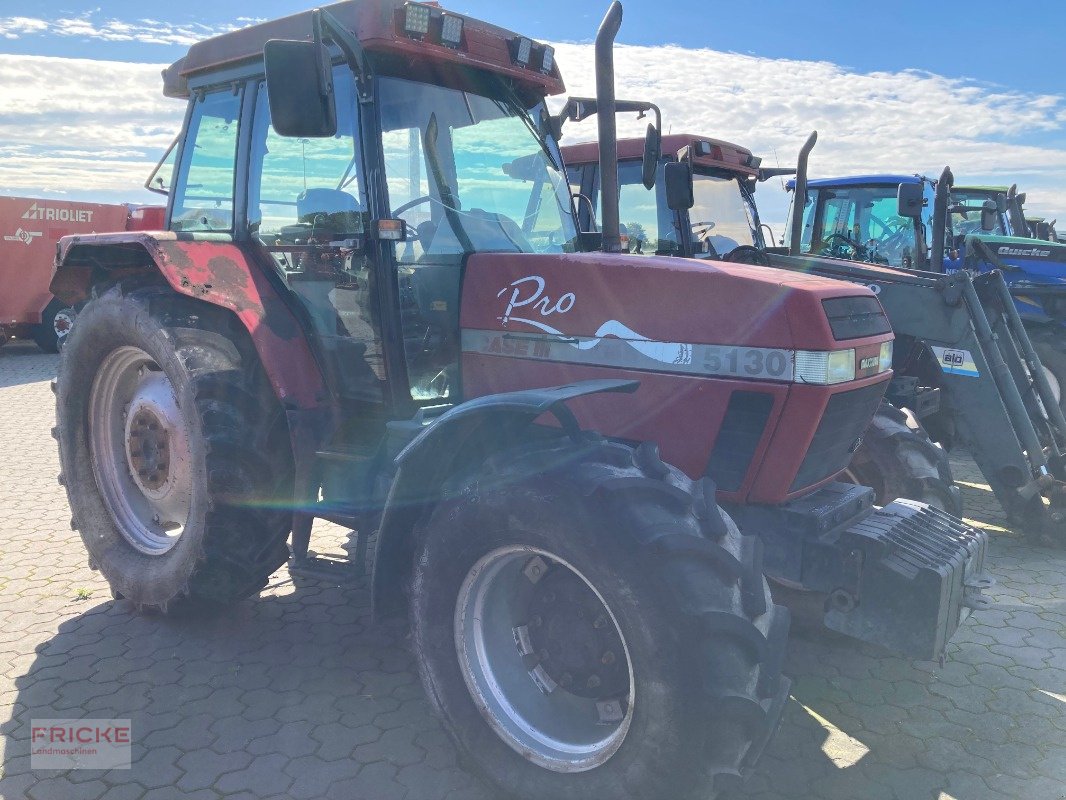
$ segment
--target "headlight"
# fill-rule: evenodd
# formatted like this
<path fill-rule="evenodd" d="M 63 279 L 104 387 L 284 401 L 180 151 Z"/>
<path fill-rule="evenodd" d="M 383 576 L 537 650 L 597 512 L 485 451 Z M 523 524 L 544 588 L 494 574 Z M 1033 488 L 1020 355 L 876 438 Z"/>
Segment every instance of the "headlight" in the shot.
<path fill-rule="evenodd" d="M 855 369 L 856 353 L 854 349 L 827 352 L 821 351 L 796 351 L 795 379 L 797 383 L 829 385 L 855 380 Z"/>
<path fill-rule="evenodd" d="M 879 364 L 879 373 L 883 373 L 891 369 L 893 358 L 893 341 L 886 341 L 881 346 Z"/>

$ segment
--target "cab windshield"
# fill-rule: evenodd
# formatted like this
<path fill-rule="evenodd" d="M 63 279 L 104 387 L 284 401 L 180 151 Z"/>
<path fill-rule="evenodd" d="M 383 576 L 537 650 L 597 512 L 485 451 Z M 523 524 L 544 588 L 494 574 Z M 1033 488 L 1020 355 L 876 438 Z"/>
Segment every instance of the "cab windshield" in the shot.
<path fill-rule="evenodd" d="M 689 213 L 692 239 L 696 253 L 712 256 L 724 256 L 741 246 L 757 246 L 758 240 L 756 218 L 752 199 L 736 177 L 701 173 L 695 173 L 693 185 L 694 204 Z"/>
<path fill-rule="evenodd" d="M 984 231 L 982 227 L 982 215 L 981 208 L 986 201 L 996 201 L 997 195 L 993 192 L 952 190 L 951 200 L 953 206 L 960 206 L 969 209 L 965 211 L 953 211 L 951 215 L 952 232 L 956 235 L 988 235 L 1003 236 L 1008 235 L 1004 222 L 1003 215 L 997 213 L 994 230 Z"/>
<path fill-rule="evenodd" d="M 857 185 L 809 190 L 804 212 L 804 222 L 801 243 L 801 251 L 819 255 L 909 268 L 915 265 L 915 222 L 898 214 L 898 185 Z"/>
<path fill-rule="evenodd" d="M 384 157 L 392 216 L 404 219 L 409 230 L 407 242 L 396 250 L 401 263 L 454 263 L 467 254 L 477 252 L 556 253 L 574 251 L 576 234 L 569 190 L 556 144 L 540 131 L 543 105 L 527 111 L 504 87 L 486 80 L 483 94 L 389 77 L 380 80 L 380 101 Z"/>

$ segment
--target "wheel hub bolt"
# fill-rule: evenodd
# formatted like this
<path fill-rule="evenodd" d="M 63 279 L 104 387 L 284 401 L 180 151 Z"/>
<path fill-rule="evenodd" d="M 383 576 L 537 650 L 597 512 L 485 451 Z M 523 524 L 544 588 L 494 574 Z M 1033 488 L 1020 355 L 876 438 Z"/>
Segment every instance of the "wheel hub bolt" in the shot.
<path fill-rule="evenodd" d="M 593 627 L 597 629 L 602 629 L 607 623 L 607 619 L 605 615 L 601 614 L 593 621 Z"/>
<path fill-rule="evenodd" d="M 594 689 L 598 688 L 602 684 L 600 679 L 597 675 L 593 675 L 588 678 L 586 685 L 588 689 Z"/>
<path fill-rule="evenodd" d="M 565 688 L 569 688 L 573 683 L 573 676 L 569 673 L 564 673 L 560 678 L 559 685 Z"/>
<path fill-rule="evenodd" d="M 543 619 L 540 615 L 536 615 L 531 618 L 529 625 L 533 627 L 538 628 L 543 625 Z"/>
<path fill-rule="evenodd" d="M 610 665 L 614 663 L 616 659 L 615 654 L 611 651 L 606 651 L 602 656 L 600 660 L 603 665 Z"/>

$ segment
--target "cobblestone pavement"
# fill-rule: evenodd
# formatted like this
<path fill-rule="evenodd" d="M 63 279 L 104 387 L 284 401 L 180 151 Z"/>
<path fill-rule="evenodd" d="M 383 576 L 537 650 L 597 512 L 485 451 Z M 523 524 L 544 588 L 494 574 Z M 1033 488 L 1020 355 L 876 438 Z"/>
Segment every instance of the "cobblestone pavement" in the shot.
<path fill-rule="evenodd" d="M 54 411 L 48 386 L 56 361 L 20 344 L 0 351 L 0 725 L 4 740 L 0 798 L 43 800 L 159 800 L 163 798 L 344 798 L 348 800 L 476 800 L 493 794 L 458 765 L 455 752 L 424 701 L 403 627 L 371 627 L 366 590 L 293 584 L 281 571 L 262 595 L 209 622 L 137 615 L 124 602 L 113 602 L 103 578 L 89 570 L 81 541 L 70 530 L 66 500 L 56 483 L 57 457 L 49 432 Z M 913 663 L 821 634 L 793 637 L 787 669 L 796 681 L 781 730 L 740 799 L 813 798 L 926 800 L 1056 800 L 1066 795 L 1066 555 L 1026 545 L 1002 526 L 1002 515 L 971 462 L 961 456 L 955 462 L 970 516 L 995 532 L 990 569 L 1000 583 L 993 593 L 1000 610 L 984 612 L 964 625 L 949 650 L 946 665 Z M 127 771 L 30 772 L 27 752 L 31 718 L 132 718 L 133 768 Z M 342 532 L 325 528 L 323 538 L 337 545 Z"/>

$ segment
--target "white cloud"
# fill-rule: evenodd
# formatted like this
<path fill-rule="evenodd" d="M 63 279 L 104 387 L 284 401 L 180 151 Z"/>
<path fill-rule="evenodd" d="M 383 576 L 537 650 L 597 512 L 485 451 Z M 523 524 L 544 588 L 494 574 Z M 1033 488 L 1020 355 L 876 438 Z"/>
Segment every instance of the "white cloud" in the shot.
<path fill-rule="evenodd" d="M 0 38 L 15 39 L 30 35 L 48 35 L 99 40 L 113 42 L 134 42 L 150 44 L 187 46 L 206 38 L 254 23 L 260 20 L 244 17 L 237 19 L 238 24 L 212 27 L 197 23 L 176 24 L 150 19 L 128 21 L 101 18 L 98 10 L 80 16 L 51 19 L 23 17 L 0 17 Z"/>
<path fill-rule="evenodd" d="M 1028 209 L 1037 214 L 1066 217 L 1066 98 L 1031 94 L 918 72 L 856 74 L 831 63 L 773 59 L 671 46 L 657 48 L 622 46 L 616 56 L 620 98 L 652 99 L 662 105 L 666 129 L 725 138 L 749 147 L 769 164 L 791 164 L 811 129 L 819 129 L 820 142 L 811 159 L 812 176 L 884 171 L 939 173 L 944 164 L 950 164 L 960 182 L 1017 182 L 1029 195 Z M 161 97 L 160 65 L 0 55 L 0 192 L 79 191 L 135 200 L 146 177 L 181 124 L 182 103 Z M 591 44 L 559 44 L 557 53 L 572 94 L 591 94 L 594 89 Z M 788 200 L 775 181 L 760 189 L 760 204 L 768 221 L 780 223 Z M 570 141 L 589 140 L 597 134 L 594 121 L 566 128 Z M 622 135 L 640 135 L 646 123 L 624 118 L 618 126 Z M 0 35 L 16 28 L 10 19 L 0 19 Z M 146 19 L 145 28 L 165 28 L 164 23 Z M 1033 142 L 1060 142 L 1058 147 Z M 128 35 L 117 27 L 113 35 Z"/>
<path fill-rule="evenodd" d="M 773 166 L 775 150 L 782 165 L 791 165 L 811 129 L 819 130 L 819 143 L 811 158 L 811 176 L 885 172 L 922 172 L 935 176 L 949 164 L 959 181 L 1010 183 L 1016 181 L 1029 193 L 1028 210 L 1066 217 L 1066 149 L 1025 143 L 1029 140 L 1054 139 L 1066 143 L 1066 97 L 1024 93 L 916 71 L 859 74 L 828 62 L 785 60 L 670 46 L 658 48 L 623 46 L 615 54 L 619 98 L 653 100 L 663 108 L 665 127 L 676 132 L 711 136 L 743 144 Z M 560 44 L 556 53 L 572 94 L 594 93 L 592 46 L 584 44 Z M 783 220 L 787 199 L 772 183 L 761 190 L 760 205 L 769 220 Z M 596 137 L 595 121 L 571 127 L 568 134 L 574 142 Z M 620 135 L 641 135 L 647 121 L 619 120 Z"/>
<path fill-rule="evenodd" d="M 6 194 L 54 194 L 112 200 L 144 201 L 155 196 L 142 191 L 143 183 L 180 127 L 184 109 L 183 103 L 162 97 L 161 65 L 134 64 L 77 59 L 0 55 L 0 191 Z"/>

